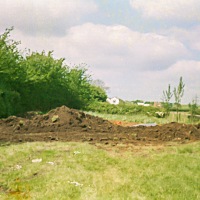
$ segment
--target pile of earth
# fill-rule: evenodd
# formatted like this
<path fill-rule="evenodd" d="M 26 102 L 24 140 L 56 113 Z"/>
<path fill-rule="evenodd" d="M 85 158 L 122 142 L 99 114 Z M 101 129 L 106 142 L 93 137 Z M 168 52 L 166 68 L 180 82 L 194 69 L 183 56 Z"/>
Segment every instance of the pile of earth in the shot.
<path fill-rule="evenodd" d="M 39 115 L 32 112 L 28 113 L 26 117 L 18 117 L 12 116 L 6 119 L 0 120 L 0 142 L 13 142 L 36 141 L 52 141 L 56 140 L 63 141 L 88 141 L 94 143 L 98 142 L 107 144 L 110 143 L 114 144 L 119 143 L 126 143 L 145 142 L 149 141 L 153 142 L 170 141 L 194 141 L 200 139 L 200 125 L 190 125 L 175 123 L 171 123 L 163 125 L 151 127 L 137 126 L 139 127 L 125 127 L 111 123 L 111 122 L 98 117 L 93 116 L 77 110 L 63 106 L 52 110 L 46 114 L 42 115 Z"/>

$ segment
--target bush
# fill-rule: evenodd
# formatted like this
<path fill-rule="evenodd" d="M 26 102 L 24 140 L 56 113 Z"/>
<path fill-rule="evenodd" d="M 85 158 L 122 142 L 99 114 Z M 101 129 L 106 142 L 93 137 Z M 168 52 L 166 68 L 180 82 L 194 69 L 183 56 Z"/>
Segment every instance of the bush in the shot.
<path fill-rule="evenodd" d="M 149 115 L 156 116 L 156 112 L 162 111 L 161 110 L 160 108 L 156 108 L 151 106 L 148 107 L 140 106 L 132 104 L 121 103 L 117 105 L 113 105 L 106 102 L 95 102 L 93 103 L 92 103 L 86 107 L 86 111 L 99 112 L 97 113 L 114 114 L 129 115 L 140 114 L 144 114 Z"/>
<path fill-rule="evenodd" d="M 19 43 L 9 38 L 12 28 L 7 30 L 0 37 L 0 117 L 7 117 L 14 114 L 22 114 L 28 111 L 34 111 L 39 110 L 44 112 L 59 106 L 64 105 L 73 108 L 82 109 L 90 103 L 98 101 L 105 101 L 107 97 L 106 93 L 102 88 L 92 85 L 90 76 L 86 73 L 87 69 L 81 66 L 70 67 L 65 65 L 63 58 L 59 59 L 54 59 L 52 52 L 45 53 L 44 51 L 40 53 L 36 52 L 30 52 L 25 55 L 27 56 L 22 56 L 21 52 L 17 48 Z"/>
<path fill-rule="evenodd" d="M 0 89 L 0 117 L 6 117 L 10 115 L 14 115 L 19 112 L 21 108 L 20 101 L 20 97 L 19 93 L 18 93 L 14 91 L 10 91 L 6 90 L 7 91 Z"/>

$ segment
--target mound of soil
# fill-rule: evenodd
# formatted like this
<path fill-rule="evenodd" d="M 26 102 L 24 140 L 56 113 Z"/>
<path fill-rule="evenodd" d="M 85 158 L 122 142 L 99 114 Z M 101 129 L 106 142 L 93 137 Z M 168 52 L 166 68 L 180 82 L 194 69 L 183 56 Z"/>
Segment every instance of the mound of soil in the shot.
<path fill-rule="evenodd" d="M 161 126 L 147 127 L 142 126 L 136 127 L 124 127 L 110 122 L 101 118 L 89 115 L 74 109 L 70 109 L 67 107 L 63 106 L 50 111 L 46 114 L 40 115 L 34 113 L 30 113 L 25 117 L 23 118 L 12 116 L 6 119 L 0 120 L 0 142 L 13 142 L 36 141 L 84 141 L 88 141 L 92 143 L 101 143 L 110 144 L 125 143 L 148 142 L 177 141 L 194 141 L 200 139 L 200 125 L 190 125 L 174 123 L 166 124 Z"/>

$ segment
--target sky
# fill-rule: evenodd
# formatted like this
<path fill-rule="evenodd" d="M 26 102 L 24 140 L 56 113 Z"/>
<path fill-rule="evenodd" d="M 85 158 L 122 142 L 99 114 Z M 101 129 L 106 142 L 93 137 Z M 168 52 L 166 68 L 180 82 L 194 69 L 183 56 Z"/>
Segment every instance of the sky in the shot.
<path fill-rule="evenodd" d="M 190 102 L 197 96 L 200 103 L 200 4 L 200 0 L 27 0 L 0 0 L 0 35 L 4 32 L 6 28 L 15 27 L 10 36 L 17 41 L 21 41 L 20 49 L 27 49 L 40 52 L 44 50 L 46 52 L 54 50 L 54 58 L 66 58 L 66 64 L 71 66 L 78 65 L 82 65 L 87 66 L 89 75 L 90 73 L 93 79 L 101 79 L 109 89 L 108 94 L 109 97 L 116 97 L 129 101 L 140 99 L 146 101 L 161 101 L 163 96 L 163 91 L 167 90 L 169 83 L 172 89 L 177 87 L 181 76 L 185 85 L 184 95 L 181 102 L 186 104 Z M 174 103 L 174 98 L 170 101 Z"/>

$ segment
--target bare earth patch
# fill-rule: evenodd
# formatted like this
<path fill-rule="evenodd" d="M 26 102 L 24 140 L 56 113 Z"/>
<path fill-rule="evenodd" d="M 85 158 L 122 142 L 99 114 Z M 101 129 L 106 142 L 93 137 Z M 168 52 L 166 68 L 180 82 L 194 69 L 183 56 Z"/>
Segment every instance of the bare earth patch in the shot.
<path fill-rule="evenodd" d="M 132 127 L 131 124 L 127 124 L 120 122 L 111 122 L 107 120 L 84 113 L 74 109 L 70 109 L 67 107 L 63 106 L 55 109 L 43 115 L 30 114 L 23 118 L 12 116 L 6 119 L 0 120 L 0 143 L 8 142 L 15 143 L 23 142 L 46 141 L 69 141 L 88 142 L 95 145 L 101 144 L 113 147 L 118 146 L 122 145 L 126 146 L 122 148 L 131 148 L 131 146 L 137 146 L 160 145 L 167 142 L 180 143 L 186 143 L 196 141 L 200 139 L 200 124 L 196 125 L 190 125 L 175 123 L 170 123 L 168 124 L 149 127 L 140 126 L 136 127 Z"/>

